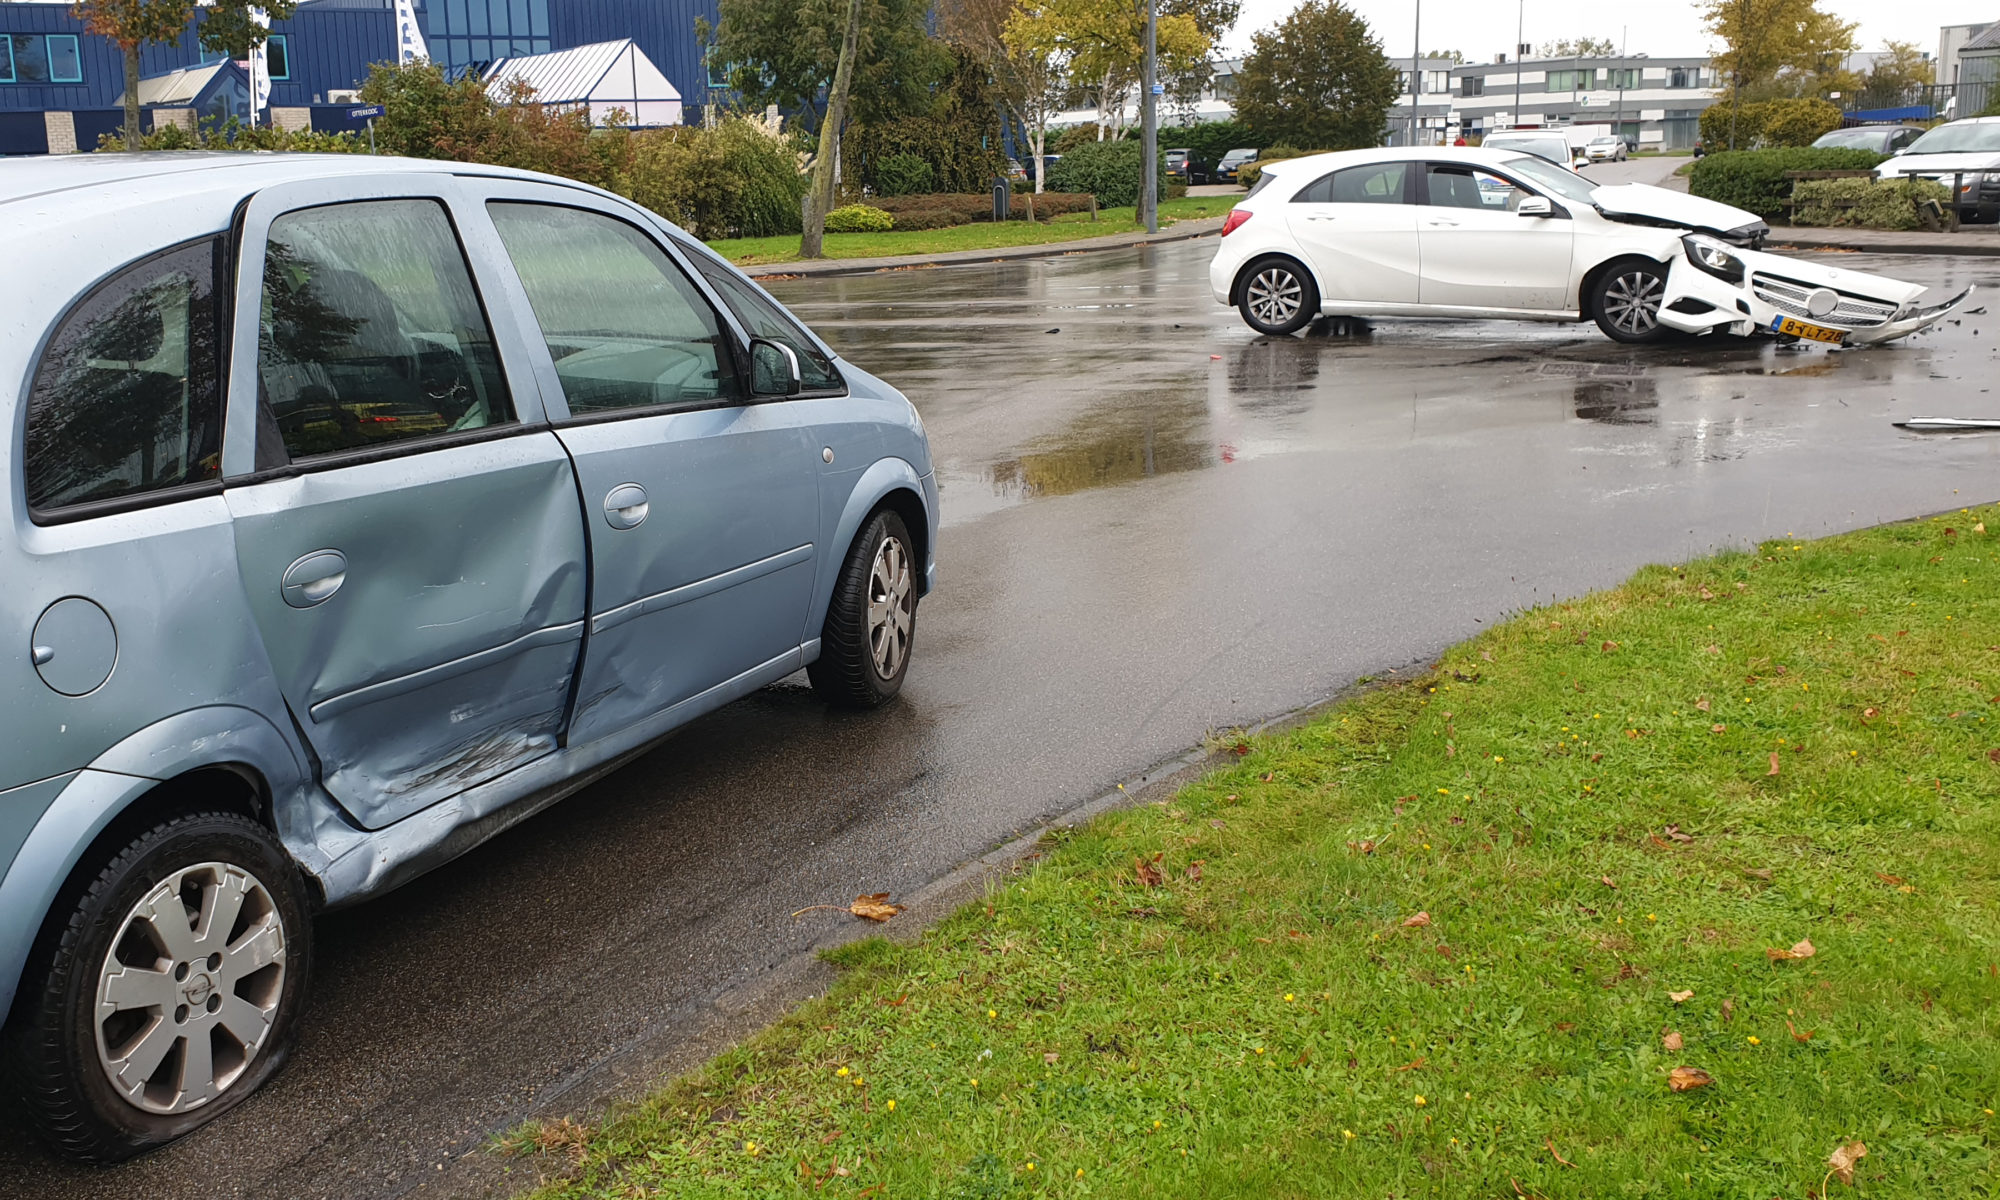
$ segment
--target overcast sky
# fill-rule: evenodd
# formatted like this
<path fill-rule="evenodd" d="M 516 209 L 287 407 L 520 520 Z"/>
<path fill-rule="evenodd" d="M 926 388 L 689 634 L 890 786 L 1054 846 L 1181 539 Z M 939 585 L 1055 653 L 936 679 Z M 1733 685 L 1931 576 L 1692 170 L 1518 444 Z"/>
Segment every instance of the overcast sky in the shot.
<path fill-rule="evenodd" d="M 1631 52 L 1660 56 L 1700 54 L 1711 50 L 1695 0 L 1654 0 L 1641 4 L 1613 4 L 1598 0 L 1524 0 L 1524 41 L 1533 44 L 1579 36 L 1618 39 L 1624 31 Z M 2000 21 L 2000 0 L 1822 0 L 1822 8 L 1859 23 L 1860 49 L 1873 51 L 1889 40 L 1910 41 L 1935 54 L 1940 25 Z M 1423 50 L 1461 50 L 1469 61 L 1490 61 L 1496 53 L 1507 52 L 1515 40 L 1517 6 L 1501 0 L 1422 0 Z M 1413 0 L 1345 0 L 1369 21 L 1391 55 L 1408 55 L 1415 33 Z M 1243 0 L 1241 20 L 1223 44 L 1231 54 L 1247 50 L 1251 33 L 1274 25 L 1297 6 L 1297 0 Z"/>

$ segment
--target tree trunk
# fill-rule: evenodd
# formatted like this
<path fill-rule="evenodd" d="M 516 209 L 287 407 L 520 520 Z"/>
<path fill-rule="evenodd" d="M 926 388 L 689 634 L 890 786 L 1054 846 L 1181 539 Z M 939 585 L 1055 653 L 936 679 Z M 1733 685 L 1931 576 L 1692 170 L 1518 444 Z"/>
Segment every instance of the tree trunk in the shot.
<path fill-rule="evenodd" d="M 861 0 L 849 0 L 847 21 L 831 93 L 820 131 L 819 145 L 810 191 L 811 203 L 805 215 L 800 256 L 810 259 L 822 258 L 825 220 L 832 205 L 841 128 L 845 115 L 854 58 L 857 52 Z"/>
<path fill-rule="evenodd" d="M 1034 128 L 1031 140 L 1035 157 L 1035 179 L 1034 192 L 1039 195 L 1045 191 L 1045 155 L 1046 133 L 1045 124 L 1038 122 Z"/>
<path fill-rule="evenodd" d="M 141 150 L 141 112 L 139 98 L 140 66 L 139 45 L 134 43 L 124 48 L 124 147 L 128 152 Z"/>

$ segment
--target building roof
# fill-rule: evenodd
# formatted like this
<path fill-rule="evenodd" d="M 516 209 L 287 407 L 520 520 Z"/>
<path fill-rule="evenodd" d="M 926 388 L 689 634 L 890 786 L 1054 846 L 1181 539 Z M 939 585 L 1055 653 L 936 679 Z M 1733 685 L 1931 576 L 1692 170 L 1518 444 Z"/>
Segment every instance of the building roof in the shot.
<path fill-rule="evenodd" d="M 1972 50 L 2000 49 L 2000 21 L 1988 27 L 1981 33 L 1973 37 L 1961 47 L 1961 52 Z"/>
<path fill-rule="evenodd" d="M 217 76 L 225 72 L 242 72 L 240 68 L 227 59 L 206 65 L 183 68 L 161 75 L 141 79 L 138 86 L 139 102 L 142 106 L 191 106 Z M 114 104 L 124 104 L 124 94 L 122 88 Z"/>
<path fill-rule="evenodd" d="M 489 92 L 503 97 L 508 86 L 518 81 L 533 88 L 536 100 L 545 104 L 577 104 L 593 101 L 680 101 L 680 93 L 630 38 L 613 41 L 589 44 L 550 53 L 501 59 L 494 63 L 485 76 Z"/>

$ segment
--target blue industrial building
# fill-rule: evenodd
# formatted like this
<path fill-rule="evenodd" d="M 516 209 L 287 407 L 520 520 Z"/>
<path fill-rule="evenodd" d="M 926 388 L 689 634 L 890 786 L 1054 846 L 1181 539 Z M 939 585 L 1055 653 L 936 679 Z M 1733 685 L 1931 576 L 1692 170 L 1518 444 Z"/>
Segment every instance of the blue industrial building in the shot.
<path fill-rule="evenodd" d="M 709 99 L 710 83 L 695 30 L 696 19 L 719 20 L 715 0 L 417 0 L 415 8 L 433 59 L 449 69 L 475 68 L 495 60 L 630 38 L 680 93 L 691 121 Z M 0 156 L 94 148 L 101 135 L 115 132 L 122 125 L 123 59 L 113 42 L 86 32 L 68 4 L 0 0 Z M 392 60 L 396 53 L 394 0 L 304 0 L 290 19 L 273 21 L 270 49 L 272 119 L 327 129 L 350 128 L 345 112 L 372 62 Z M 215 64 L 221 56 L 200 50 L 193 27 L 174 45 L 146 45 L 141 54 L 141 78 L 150 81 L 185 68 Z M 207 114 L 237 104 L 239 68 L 229 63 L 192 98 L 176 93 L 171 106 Z M 142 103 L 160 88 L 141 84 Z M 148 125 L 169 104 L 162 102 L 149 113 Z"/>

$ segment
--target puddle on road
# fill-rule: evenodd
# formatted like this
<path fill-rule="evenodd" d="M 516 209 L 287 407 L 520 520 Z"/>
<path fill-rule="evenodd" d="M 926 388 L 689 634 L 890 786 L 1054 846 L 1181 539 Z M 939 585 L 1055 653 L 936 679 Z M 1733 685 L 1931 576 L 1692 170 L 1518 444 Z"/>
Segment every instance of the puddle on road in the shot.
<path fill-rule="evenodd" d="M 1259 338 L 1207 293 L 1208 247 L 1193 243 L 1137 254 L 1082 255 L 927 273 L 921 280 L 862 276 L 772 286 L 847 357 L 903 387 L 923 412 L 937 454 L 947 524 L 1036 500 L 1204 471 L 1287 453 L 1402 455 L 1423 471 L 1427 446 L 1502 445 L 1580 456 L 1587 469 L 1615 472 L 1639 457 L 1671 468 L 1730 462 L 1811 439 L 1835 439 L 1835 447 L 1896 440 L 1890 420 L 1922 414 L 2000 415 L 1991 387 L 1999 322 L 1976 316 L 1894 346 L 1851 351 L 1782 347 L 1763 339 L 1716 338 L 1658 348 L 1611 343 L 1590 326 L 1478 321 L 1329 321 L 1301 337 Z M 1939 287 L 2000 286 L 2000 264 L 1924 259 L 1862 263 L 1851 265 Z"/>

